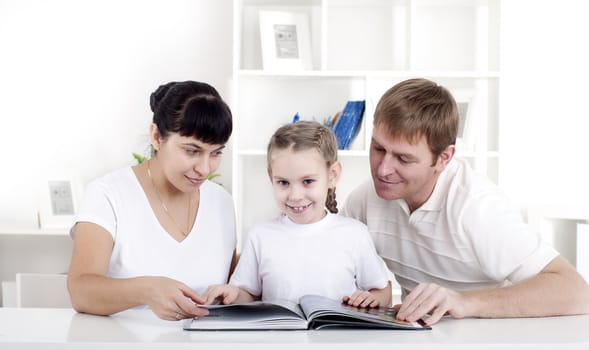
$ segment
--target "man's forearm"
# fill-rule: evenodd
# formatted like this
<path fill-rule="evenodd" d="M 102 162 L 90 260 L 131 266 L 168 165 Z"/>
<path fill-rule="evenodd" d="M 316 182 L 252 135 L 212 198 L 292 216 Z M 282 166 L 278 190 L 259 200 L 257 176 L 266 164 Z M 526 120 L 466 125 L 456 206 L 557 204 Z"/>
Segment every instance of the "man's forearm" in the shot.
<path fill-rule="evenodd" d="M 583 314 L 589 313 L 589 287 L 583 279 L 565 259 L 559 256 L 550 263 L 536 276 L 520 283 L 505 287 L 487 290 L 460 293 L 464 296 L 466 308 L 465 312 L 468 316 L 489 318 L 508 317 L 532 317 Z"/>

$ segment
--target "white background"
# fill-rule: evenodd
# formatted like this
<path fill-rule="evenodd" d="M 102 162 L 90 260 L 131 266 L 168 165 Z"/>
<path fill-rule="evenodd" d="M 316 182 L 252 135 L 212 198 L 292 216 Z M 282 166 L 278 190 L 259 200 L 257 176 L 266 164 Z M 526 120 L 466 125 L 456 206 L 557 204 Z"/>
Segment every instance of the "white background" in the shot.
<path fill-rule="evenodd" d="M 231 103 L 232 5 L 231 0 L 159 0 L 145 1 L 85 0 L 0 0 L 0 228 L 37 228 L 37 184 L 51 173 L 68 173 L 76 175 L 82 184 L 111 170 L 134 163 L 130 152 L 143 152 L 147 144 L 147 132 L 151 117 L 148 101 L 150 93 L 162 82 L 191 79 L 211 82 Z M 588 6 L 584 0 L 506 0 L 501 4 L 501 92 L 500 101 L 501 133 L 500 184 L 521 207 L 545 203 L 582 204 L 589 198 L 586 161 L 589 148 L 587 102 L 589 98 L 587 33 L 589 33 Z M 231 162 L 227 154 L 221 173 L 230 173 L 225 167 Z"/>
<path fill-rule="evenodd" d="M 502 151 L 500 181 L 503 188 L 521 205 L 551 204 L 569 206 L 589 203 L 589 167 L 587 162 L 589 147 L 589 46 L 587 38 L 589 31 L 589 3 L 582 0 L 549 1 L 545 0 L 502 0 L 501 27 L 501 82 L 500 115 L 502 123 L 500 146 Z"/>
<path fill-rule="evenodd" d="M 232 1 L 178 0 L 50 0 L 0 0 L 0 163 L 0 228 L 37 228 L 37 184 L 52 174 L 75 174 L 83 185 L 93 178 L 114 169 L 135 163 L 131 152 L 144 152 L 148 143 L 148 129 L 152 116 L 149 106 L 149 95 L 159 84 L 174 80 L 201 80 L 213 84 L 225 98 L 229 99 L 232 55 Z"/>

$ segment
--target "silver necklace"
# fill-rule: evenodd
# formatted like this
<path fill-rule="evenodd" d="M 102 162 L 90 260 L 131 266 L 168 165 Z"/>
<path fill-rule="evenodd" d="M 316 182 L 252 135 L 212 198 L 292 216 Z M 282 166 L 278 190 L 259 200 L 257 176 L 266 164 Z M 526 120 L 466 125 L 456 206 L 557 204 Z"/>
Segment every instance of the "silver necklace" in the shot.
<path fill-rule="evenodd" d="M 150 167 L 150 163 L 151 159 L 147 160 L 147 173 L 155 192 L 158 199 L 164 211 L 171 220 L 176 226 L 183 236 L 187 236 L 189 232 L 190 228 L 191 198 L 192 197 L 188 196 L 188 205 L 186 225 L 186 230 L 183 230 L 170 213 L 161 196 L 156 186 L 151 173 Z"/>

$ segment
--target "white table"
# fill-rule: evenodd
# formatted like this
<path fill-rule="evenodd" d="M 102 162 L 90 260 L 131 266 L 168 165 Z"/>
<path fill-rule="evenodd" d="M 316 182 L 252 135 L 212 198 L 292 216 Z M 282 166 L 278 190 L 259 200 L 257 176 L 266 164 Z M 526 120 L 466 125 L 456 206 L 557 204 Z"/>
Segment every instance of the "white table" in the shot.
<path fill-rule="evenodd" d="M 213 332 L 183 331 L 180 322 L 165 321 L 158 319 L 150 310 L 129 310 L 110 317 L 79 314 L 71 309 L 54 309 L 0 308 L 0 349 L 203 349 L 229 349 L 233 350 L 250 349 L 352 349 L 356 350 L 373 349 L 492 349 L 498 348 L 523 349 L 589 349 L 589 315 L 562 317 L 515 319 L 466 319 L 462 320 L 444 319 L 428 331 L 345 330 L 295 331 L 219 331 Z"/>

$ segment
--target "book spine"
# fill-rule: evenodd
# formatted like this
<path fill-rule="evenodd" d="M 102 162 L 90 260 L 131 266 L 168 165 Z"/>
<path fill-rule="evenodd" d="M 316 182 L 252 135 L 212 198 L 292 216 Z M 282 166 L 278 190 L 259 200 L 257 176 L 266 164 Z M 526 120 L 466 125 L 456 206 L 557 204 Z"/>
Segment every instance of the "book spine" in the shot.
<path fill-rule="evenodd" d="M 338 121 L 334 127 L 334 131 L 338 144 L 338 149 L 342 150 L 349 149 L 350 146 L 357 133 L 360 128 L 365 107 L 365 101 L 348 101 L 345 106 L 340 116 Z"/>

